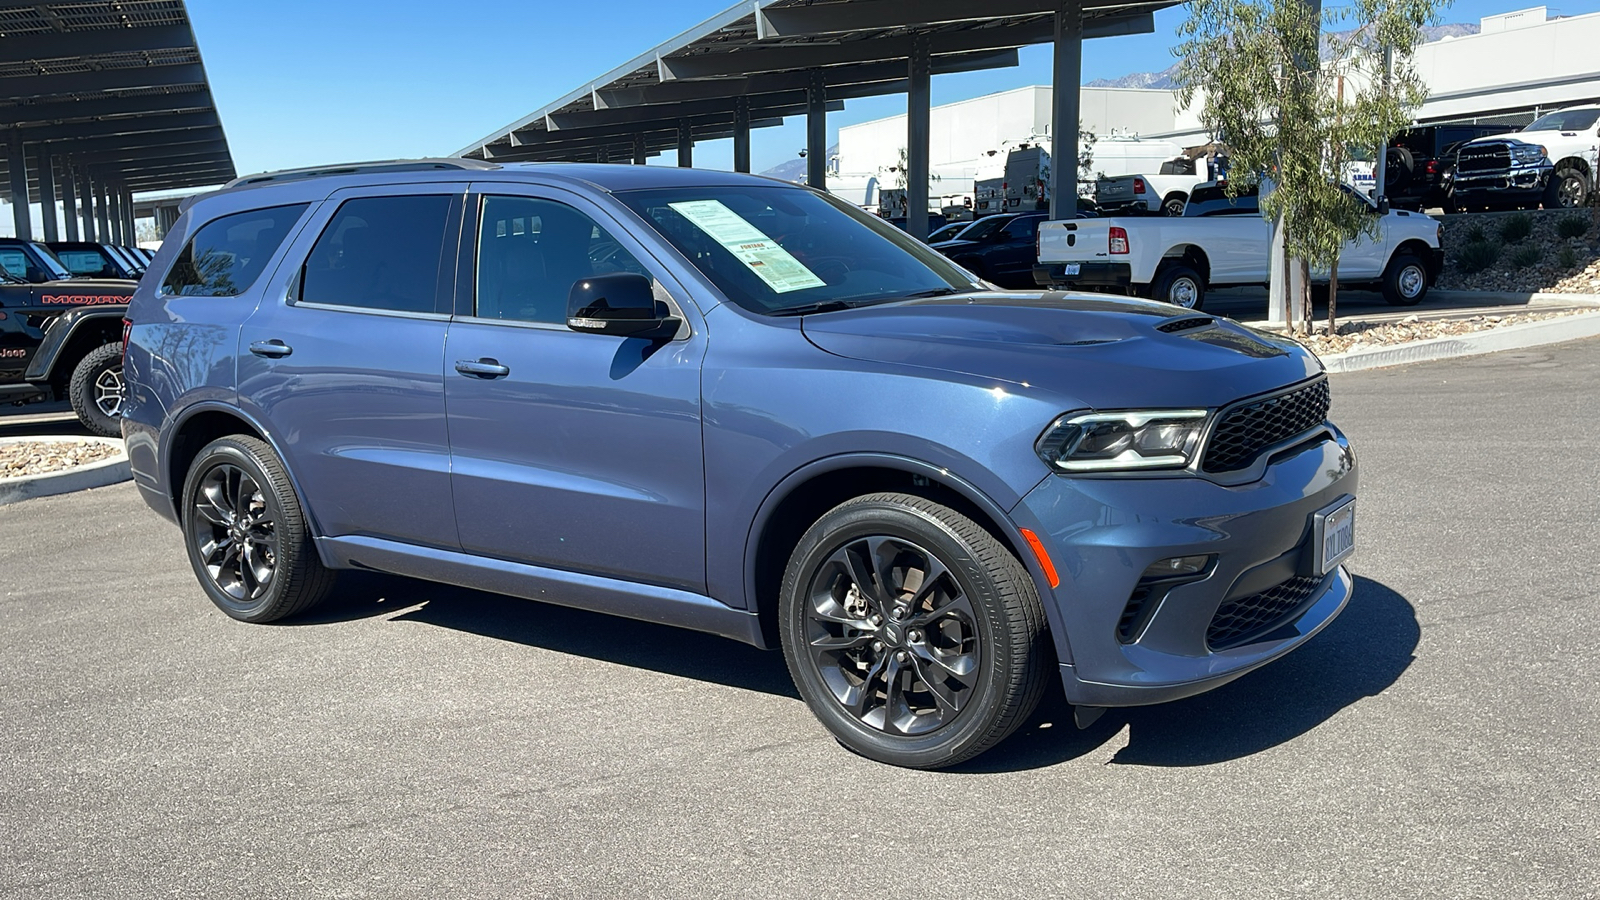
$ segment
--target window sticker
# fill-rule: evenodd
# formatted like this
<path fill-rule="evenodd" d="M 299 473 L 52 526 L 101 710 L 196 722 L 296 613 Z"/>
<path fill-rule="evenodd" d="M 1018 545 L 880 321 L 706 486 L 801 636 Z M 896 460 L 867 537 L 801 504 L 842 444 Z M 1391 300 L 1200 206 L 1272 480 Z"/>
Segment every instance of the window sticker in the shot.
<path fill-rule="evenodd" d="M 717 200 L 670 202 L 671 207 L 732 253 L 777 294 L 827 285 L 783 248 L 732 210 Z"/>

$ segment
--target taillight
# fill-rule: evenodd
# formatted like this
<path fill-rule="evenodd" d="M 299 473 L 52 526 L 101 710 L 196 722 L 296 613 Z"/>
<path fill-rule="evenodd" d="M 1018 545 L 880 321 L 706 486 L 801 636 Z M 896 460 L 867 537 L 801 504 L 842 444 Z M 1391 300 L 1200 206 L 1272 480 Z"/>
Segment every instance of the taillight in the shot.
<path fill-rule="evenodd" d="M 1439 173 L 1440 167 L 1437 160 L 1428 160 L 1425 165 L 1424 170 L 1426 174 L 1435 175 Z"/>
<path fill-rule="evenodd" d="M 1136 177 L 1133 182 L 1133 190 L 1135 195 L 1141 195 L 1146 193 L 1146 186 L 1142 179 Z"/>
<path fill-rule="evenodd" d="M 1126 230 L 1118 226 L 1112 226 L 1109 230 L 1109 254 L 1124 255 L 1129 253 L 1129 244 Z"/>

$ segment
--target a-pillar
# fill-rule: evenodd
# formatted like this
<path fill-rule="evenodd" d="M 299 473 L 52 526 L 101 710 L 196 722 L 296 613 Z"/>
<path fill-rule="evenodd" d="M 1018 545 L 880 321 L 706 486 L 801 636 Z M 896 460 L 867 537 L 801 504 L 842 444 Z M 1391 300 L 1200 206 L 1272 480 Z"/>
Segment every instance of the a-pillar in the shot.
<path fill-rule="evenodd" d="M 693 148 L 694 144 L 691 125 L 685 120 L 680 120 L 678 127 L 677 156 L 677 166 L 682 167 L 693 167 Z"/>
<path fill-rule="evenodd" d="M 907 232 L 914 238 L 925 239 L 928 233 L 928 205 L 931 83 L 930 38 L 925 34 L 920 34 L 913 38 L 913 46 L 909 66 L 909 84 L 907 98 L 907 152 L 906 185 Z"/>
<path fill-rule="evenodd" d="M 733 167 L 735 172 L 750 173 L 750 133 L 751 127 L 749 103 L 747 96 L 739 96 L 735 98 L 733 144 Z"/>
<path fill-rule="evenodd" d="M 40 143 L 37 148 L 37 178 L 40 198 L 43 240 L 50 242 L 59 240 L 54 173 L 54 164 L 47 144 Z"/>
<path fill-rule="evenodd" d="M 91 175 L 87 168 L 80 166 L 77 172 L 79 183 L 79 212 L 83 229 L 83 241 L 98 241 L 95 219 L 94 206 L 94 183 Z"/>
<path fill-rule="evenodd" d="M 825 189 L 827 168 L 826 141 L 826 87 L 822 70 L 812 69 L 810 73 L 807 95 L 807 185 L 817 189 Z"/>
<path fill-rule="evenodd" d="M 104 242 L 111 242 L 113 235 L 110 225 L 110 212 L 108 194 L 108 187 L 103 177 L 95 179 L 95 216 L 97 223 L 97 240 Z"/>
<path fill-rule="evenodd" d="M 71 159 L 63 156 L 61 163 L 61 198 L 66 241 L 80 241 L 76 179 L 76 175 Z"/>
<path fill-rule="evenodd" d="M 1050 219 L 1070 219 L 1076 217 L 1077 199 L 1078 152 L 1082 40 L 1082 0 L 1064 0 L 1057 9 L 1055 24 L 1053 78 L 1053 107 L 1050 194 Z"/>
<path fill-rule="evenodd" d="M 8 160 L 10 179 L 9 199 L 12 205 L 15 227 L 15 235 L 24 240 L 32 239 L 31 222 L 29 212 L 29 199 L 27 167 L 20 130 L 12 129 L 9 135 L 8 146 Z"/>

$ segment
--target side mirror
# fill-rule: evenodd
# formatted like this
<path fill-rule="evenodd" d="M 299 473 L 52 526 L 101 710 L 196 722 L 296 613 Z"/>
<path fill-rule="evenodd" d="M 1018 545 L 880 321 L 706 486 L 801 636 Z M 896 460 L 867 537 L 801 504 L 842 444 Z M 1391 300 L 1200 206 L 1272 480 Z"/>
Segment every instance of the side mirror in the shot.
<path fill-rule="evenodd" d="M 592 277 L 575 282 L 569 292 L 567 325 L 570 329 L 580 332 L 664 340 L 674 337 L 682 321 L 670 315 L 666 305 L 655 300 L 650 278 L 632 273 L 617 273 Z"/>

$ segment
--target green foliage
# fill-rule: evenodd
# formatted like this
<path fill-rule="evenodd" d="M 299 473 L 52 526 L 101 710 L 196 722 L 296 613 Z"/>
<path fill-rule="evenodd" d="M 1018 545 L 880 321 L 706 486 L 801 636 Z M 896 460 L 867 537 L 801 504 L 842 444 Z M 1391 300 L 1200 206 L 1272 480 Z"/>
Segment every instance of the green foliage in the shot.
<path fill-rule="evenodd" d="M 1563 269 L 1572 269 L 1577 267 L 1579 261 L 1576 252 L 1569 246 L 1567 247 L 1562 247 L 1558 254 L 1558 265 Z"/>
<path fill-rule="evenodd" d="M 1568 215 L 1559 219 L 1556 224 L 1557 232 L 1560 237 L 1566 239 L 1578 238 L 1586 234 L 1589 228 L 1589 223 L 1581 215 Z"/>
<path fill-rule="evenodd" d="M 1189 17 L 1179 29 L 1177 80 L 1181 104 L 1188 105 L 1203 93 L 1202 121 L 1226 144 L 1234 172 L 1267 174 L 1275 188 L 1260 201 L 1265 217 L 1283 217 L 1287 254 L 1324 266 L 1333 263 L 1345 241 L 1361 233 L 1376 234 L 1378 218 L 1341 186 L 1348 148 L 1376 148 L 1410 123 L 1410 114 L 1425 98 L 1425 88 L 1411 60 L 1423 26 L 1437 21 L 1437 0 L 1355 0 L 1316 14 L 1301 0 L 1189 0 Z M 1319 53 L 1322 25 L 1355 25 L 1348 36 L 1329 37 L 1325 53 Z M 1384 47 L 1394 48 L 1394 65 L 1389 79 L 1384 79 Z"/>
<path fill-rule="evenodd" d="M 1507 243 L 1514 244 L 1519 243 L 1531 235 L 1533 230 L 1533 223 L 1531 217 L 1525 213 L 1520 213 L 1506 218 L 1500 223 L 1499 231 L 1501 238 Z"/>
<path fill-rule="evenodd" d="M 1498 261 L 1500 250 L 1498 245 L 1485 241 L 1477 241 L 1464 245 L 1458 254 L 1457 261 L 1458 266 L 1465 274 L 1474 274 L 1487 270 Z"/>
<path fill-rule="evenodd" d="M 1464 238 L 1467 243 L 1484 243 L 1487 239 L 1486 233 L 1481 223 L 1473 221 L 1465 231 Z"/>
<path fill-rule="evenodd" d="M 1535 243 L 1518 246 L 1511 254 L 1509 260 L 1513 267 L 1520 269 L 1529 268 L 1541 261 L 1543 253 L 1542 247 Z"/>

